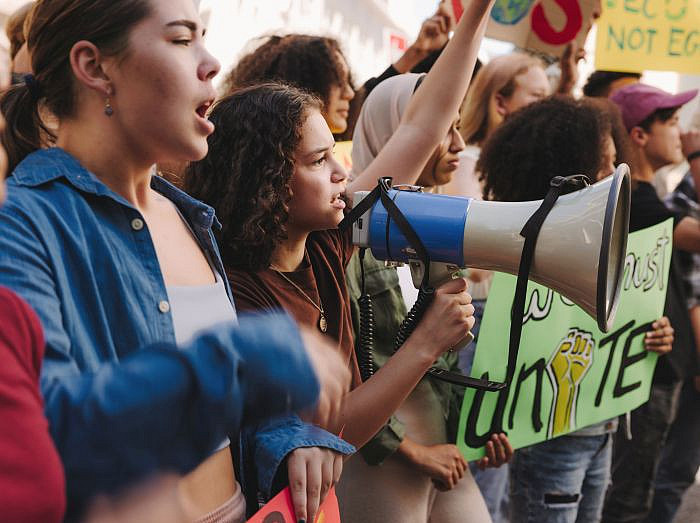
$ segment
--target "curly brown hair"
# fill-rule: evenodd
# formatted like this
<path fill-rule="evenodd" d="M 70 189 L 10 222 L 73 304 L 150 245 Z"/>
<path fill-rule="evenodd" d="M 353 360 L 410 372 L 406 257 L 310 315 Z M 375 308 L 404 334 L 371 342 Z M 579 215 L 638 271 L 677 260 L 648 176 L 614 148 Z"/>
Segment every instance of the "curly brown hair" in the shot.
<path fill-rule="evenodd" d="M 610 119 L 605 117 L 601 110 L 586 102 L 563 96 L 554 96 L 532 104 L 511 114 L 486 142 L 482 150 L 476 169 L 482 173 L 480 179 L 484 181 L 484 199 L 503 201 L 530 201 L 544 198 L 548 191 L 552 177 L 585 174 L 593 181 L 601 168 L 604 139 L 611 131 Z"/>
<path fill-rule="evenodd" d="M 223 227 L 216 235 L 226 269 L 257 271 L 268 267 L 275 247 L 286 238 L 286 225 L 291 194 L 289 183 L 295 168 L 294 154 L 301 140 L 301 129 L 311 109 L 321 109 L 321 101 L 314 96 L 291 86 L 279 83 L 267 83 L 240 89 L 216 103 L 209 118 L 215 125 L 216 130 L 208 139 L 209 152 L 205 158 L 188 166 L 185 176 L 185 191 L 215 208 Z"/>
<path fill-rule="evenodd" d="M 291 34 L 283 36 L 272 36 L 256 49 L 243 57 L 227 76 L 224 83 L 224 92 L 229 94 L 238 88 L 271 81 L 283 82 L 313 93 L 321 99 L 326 106 L 329 102 L 330 92 L 333 86 L 343 86 L 347 80 L 352 85 L 351 79 L 344 76 L 344 71 L 339 58 L 344 56 L 337 40 L 327 37 L 298 34 Z"/>

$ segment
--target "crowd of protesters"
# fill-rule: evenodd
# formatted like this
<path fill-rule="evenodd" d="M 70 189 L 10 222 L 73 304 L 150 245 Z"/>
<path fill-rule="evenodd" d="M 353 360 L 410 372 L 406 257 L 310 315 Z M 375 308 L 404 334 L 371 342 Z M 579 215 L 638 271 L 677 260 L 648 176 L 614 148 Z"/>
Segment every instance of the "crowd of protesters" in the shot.
<path fill-rule="evenodd" d="M 315 522 L 320 503 L 335 486 L 343 522 L 448 523 L 671 522 L 700 465 L 700 206 L 695 188 L 700 182 L 700 129 L 680 131 L 679 108 L 696 102 L 696 90 L 674 95 L 640 82 L 641 74 L 595 71 L 578 99 L 572 95 L 580 51 L 570 44 L 562 56 L 554 86 L 542 60 L 522 50 L 480 64 L 477 57 L 493 0 L 473 0 L 455 24 L 441 6 L 423 25 L 416 40 L 396 63 L 356 88 L 340 41 L 326 36 L 295 34 L 265 37 L 228 72 L 218 94 L 213 85 L 221 65 L 206 49 L 202 23 L 194 0 L 38 0 L 21 7 L 7 22 L 11 71 L 0 91 L 0 454 L 0 520 L 11 522 L 242 522 L 288 485 L 297 522 Z M 438 288 L 423 318 L 397 351 L 394 340 L 412 302 L 399 285 L 402 272 L 353 247 L 352 228 L 338 229 L 357 191 L 370 190 L 389 173 L 394 184 L 423 186 L 428 192 L 515 203 L 545 198 L 553 176 L 586 175 L 592 182 L 607 177 L 624 162 L 633 175 L 630 232 L 673 219 L 673 250 L 665 308 L 644 337 L 645 349 L 659 354 L 648 402 L 628 414 L 514 451 L 505 432 L 489 434 L 483 459 L 468 464 L 455 444 L 464 389 L 425 375 L 430 367 L 470 374 L 476 342 L 459 353 L 451 351 L 471 331 L 477 338 L 493 273 L 473 268 Z M 659 168 L 686 160 L 690 168 L 678 187 L 662 201 L 651 185 Z M 369 296 L 374 302 L 373 352 L 364 354 L 362 300 Z M 352 139 L 352 169 L 348 172 L 333 154 L 335 141 Z"/>

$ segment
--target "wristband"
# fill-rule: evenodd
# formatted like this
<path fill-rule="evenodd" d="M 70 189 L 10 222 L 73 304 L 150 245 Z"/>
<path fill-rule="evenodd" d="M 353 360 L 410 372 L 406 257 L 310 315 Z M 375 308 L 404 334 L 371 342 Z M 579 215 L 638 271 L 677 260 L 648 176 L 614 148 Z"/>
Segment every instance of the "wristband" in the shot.
<path fill-rule="evenodd" d="M 700 157 L 700 149 L 691 153 L 687 156 L 687 160 L 689 164 L 691 162 L 695 159 L 699 157 Z"/>

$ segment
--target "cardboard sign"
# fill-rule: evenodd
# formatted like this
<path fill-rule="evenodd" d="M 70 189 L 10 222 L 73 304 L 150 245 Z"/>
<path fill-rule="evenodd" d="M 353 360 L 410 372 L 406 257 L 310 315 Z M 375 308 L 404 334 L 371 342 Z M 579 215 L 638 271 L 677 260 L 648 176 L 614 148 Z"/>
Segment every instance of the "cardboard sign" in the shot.
<path fill-rule="evenodd" d="M 604 0 L 602 16 L 597 23 L 597 34 L 595 64 L 597 69 L 636 72 L 647 70 L 673 71 L 694 74 L 700 73 L 700 3 L 696 0 Z"/>
<path fill-rule="evenodd" d="M 541 285 L 529 283 L 520 347 L 513 382 L 504 391 L 488 392 L 466 389 L 459 425 L 457 444 L 468 461 L 484 456 L 483 446 L 493 432 L 506 431 L 514 449 L 532 445 L 617 416 L 633 409 L 647 401 L 657 355 L 644 349 L 643 340 L 652 323 L 662 316 L 668 281 L 672 236 L 672 219 L 629 235 L 622 288 L 615 322 L 609 333 L 597 329 L 596 321 L 567 299 Z M 471 375 L 501 381 L 505 379 L 509 340 L 509 318 L 517 277 L 500 273 L 495 275 L 487 302 Z"/>
<path fill-rule="evenodd" d="M 591 27 L 594 0 L 497 0 L 491 12 L 486 34 L 487 37 L 511 42 L 520 48 L 531 49 L 555 56 L 560 56 L 566 44 L 575 40 L 581 48 Z M 469 0 L 442 0 L 445 6 L 455 20 L 459 20 Z"/>
<path fill-rule="evenodd" d="M 248 520 L 248 523 L 297 523 L 294 512 L 290 491 L 288 486 L 272 499 L 259 511 L 254 516 Z M 334 488 L 332 488 L 328 493 L 324 501 L 320 507 L 314 523 L 341 523 L 338 502 Z"/>

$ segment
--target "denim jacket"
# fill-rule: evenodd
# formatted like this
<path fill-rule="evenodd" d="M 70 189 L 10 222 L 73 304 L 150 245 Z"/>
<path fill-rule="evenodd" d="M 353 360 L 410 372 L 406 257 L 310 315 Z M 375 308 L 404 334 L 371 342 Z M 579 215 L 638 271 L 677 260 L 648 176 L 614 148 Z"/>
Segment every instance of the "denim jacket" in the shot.
<path fill-rule="evenodd" d="M 50 430 L 65 467 L 70 512 L 98 492 L 113 490 L 157 470 L 189 471 L 206 458 L 226 434 L 235 442 L 241 425 L 313 404 L 320 390 L 294 323 L 284 314 L 256 315 L 213 329 L 186 347 L 176 347 L 174 329 L 164 281 L 148 228 L 142 215 L 126 200 L 109 189 L 65 151 L 55 148 L 33 152 L 19 164 L 8 181 L 8 200 L 0 210 L 0 282 L 24 298 L 38 312 L 47 340 L 41 383 Z M 220 274 L 225 274 L 211 228 L 218 225 L 213 209 L 183 193 L 157 176 L 152 176 L 151 187 L 172 201 L 189 223 L 201 248 L 208 254 Z M 290 448 L 289 440 L 299 431 L 297 419 L 287 417 L 276 425 L 277 438 L 265 437 L 259 444 L 270 457 L 263 465 L 279 465 Z M 329 433 L 316 429 L 316 443 L 346 453 L 353 448 Z M 274 477 L 274 471 L 255 471 L 262 478 Z"/>

